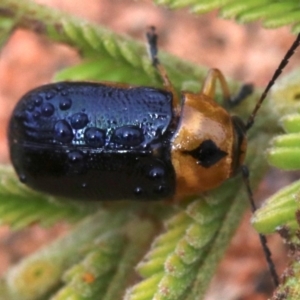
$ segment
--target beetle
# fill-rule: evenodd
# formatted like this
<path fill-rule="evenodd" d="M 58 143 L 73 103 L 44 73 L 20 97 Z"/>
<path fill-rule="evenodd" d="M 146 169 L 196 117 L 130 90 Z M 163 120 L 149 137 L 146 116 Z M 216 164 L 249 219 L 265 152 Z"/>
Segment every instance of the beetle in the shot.
<path fill-rule="evenodd" d="M 215 80 L 220 80 L 225 97 L 229 100 L 229 91 L 224 77 L 220 71 L 215 69 L 211 70 L 200 93 L 182 92 L 182 105 L 162 65 L 158 63 L 156 43 L 157 36 L 152 30 L 148 35 L 152 60 L 164 80 L 164 90 L 148 87 L 136 87 L 124 84 L 81 82 L 60 82 L 39 87 L 29 92 L 21 98 L 13 112 L 10 120 L 8 136 L 11 160 L 21 181 L 32 188 L 55 195 L 81 199 L 104 200 L 133 199 L 147 200 L 178 199 L 214 188 L 236 173 L 245 156 L 246 144 L 242 122 L 237 118 L 231 116 L 213 100 Z"/>
<path fill-rule="evenodd" d="M 113 200 L 132 199 L 145 201 L 166 199 L 176 201 L 210 190 L 220 185 L 227 179 L 241 172 L 246 186 L 252 210 L 256 209 L 250 187 L 248 169 L 243 165 L 247 148 L 246 134 L 253 124 L 256 115 L 267 94 L 300 43 L 300 33 L 286 54 L 257 103 L 251 115 L 245 123 L 238 116 L 232 116 L 214 100 L 216 82 L 220 83 L 225 104 L 235 105 L 248 96 L 252 90 L 251 85 L 244 85 L 237 97 L 231 98 L 228 86 L 222 73 L 217 69 L 210 70 L 199 93 L 182 92 L 180 101 L 164 68 L 157 57 L 157 36 L 152 26 L 147 34 L 151 60 L 163 80 L 164 88 L 138 87 L 120 83 L 60 82 L 39 87 L 25 94 L 16 105 L 9 122 L 8 137 L 11 161 L 21 181 L 32 188 L 52 195 L 87 200 Z M 260 234 L 260 239 L 274 284 L 278 286 L 279 281 L 265 237 Z"/>
<path fill-rule="evenodd" d="M 239 172 L 244 161 L 247 147 L 246 132 L 251 126 L 256 113 L 267 92 L 262 96 L 246 125 L 238 116 L 232 116 L 214 100 L 216 82 L 220 82 L 224 101 L 230 101 L 229 89 L 222 73 L 217 69 L 210 70 L 199 93 L 182 92 L 180 100 L 167 75 L 166 71 L 157 58 L 157 36 L 153 27 L 147 34 L 151 59 L 163 80 L 164 88 L 138 87 L 118 83 L 62 82 L 41 86 L 25 94 L 17 104 L 10 119 L 8 137 L 11 161 L 21 181 L 31 188 L 54 195 L 86 200 L 109 200 L 134 199 L 143 201 L 169 199 L 178 200 L 213 189 Z M 249 86 L 244 86 L 241 93 L 233 102 L 238 102 L 252 91 Z"/>

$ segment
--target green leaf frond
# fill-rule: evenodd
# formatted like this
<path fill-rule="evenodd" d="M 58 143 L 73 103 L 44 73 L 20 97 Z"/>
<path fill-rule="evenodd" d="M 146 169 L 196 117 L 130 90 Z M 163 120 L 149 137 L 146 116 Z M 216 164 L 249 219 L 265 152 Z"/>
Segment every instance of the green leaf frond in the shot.
<path fill-rule="evenodd" d="M 300 144 L 300 103 L 299 99 L 300 91 L 299 83 L 300 77 L 300 70 L 298 69 L 277 82 L 273 89 L 272 94 L 273 112 L 279 117 L 279 123 L 285 132 L 285 134 L 279 135 L 272 139 L 270 147 L 267 151 L 267 157 L 270 164 L 278 168 L 285 170 L 300 170 L 300 160 L 299 156 Z"/>
<path fill-rule="evenodd" d="M 93 207 L 80 204 L 73 201 L 65 200 L 58 200 L 53 197 L 38 193 L 28 188 L 18 180 L 12 168 L 7 166 L 1 165 L 0 170 L 0 224 L 9 224 L 15 231 L 37 222 L 44 226 L 49 226 L 54 224 L 61 220 L 67 221 L 73 223 L 78 221 L 88 215 L 93 211 Z"/>
<path fill-rule="evenodd" d="M 287 76 L 279 80 L 274 87 L 272 93 L 271 98 L 272 108 L 270 108 L 275 115 L 278 115 L 279 122 L 286 133 L 275 137 L 271 140 L 270 147 L 266 152 L 269 163 L 276 167 L 287 171 L 300 169 L 300 107 L 299 98 L 300 88 L 299 84 L 300 76 L 299 68 Z M 288 226 L 293 233 L 300 227 L 296 219 L 295 213 L 300 207 L 300 181 L 297 181 L 282 189 L 277 193 L 268 198 L 265 203 L 254 215 L 252 221 L 255 228 L 260 232 L 265 234 L 274 232 L 283 226 Z"/>
<path fill-rule="evenodd" d="M 132 271 L 144 252 L 145 248 L 149 246 L 149 240 L 154 232 L 153 224 L 147 220 L 143 221 L 138 218 L 132 218 L 132 220 L 125 225 L 122 231 L 114 232 L 110 230 L 110 234 L 106 234 L 102 236 L 95 241 L 93 246 L 88 252 L 84 259 L 65 272 L 63 279 L 66 285 L 57 292 L 53 299 L 58 300 L 74 298 L 78 299 L 95 299 L 100 295 L 102 295 L 101 299 L 110 300 L 117 299 L 121 299 L 125 289 L 129 282 L 135 279 L 136 275 Z M 145 234 L 142 232 L 148 232 Z"/>
<path fill-rule="evenodd" d="M 70 232 L 65 236 L 56 240 L 54 243 L 26 258 L 17 265 L 9 270 L 1 282 L 1 288 L 4 292 L 6 299 L 22 299 L 26 300 L 39 299 L 43 296 L 47 295 L 51 291 L 53 294 L 61 285 L 61 279 L 66 270 L 83 259 L 87 267 L 92 265 L 89 260 L 97 257 L 92 254 L 101 248 L 103 252 L 110 252 L 111 256 L 119 250 L 115 249 L 109 250 L 113 243 L 115 242 L 114 233 L 116 229 L 121 227 L 126 219 L 124 214 L 112 213 L 102 211 L 90 216 L 80 223 Z M 83 276 L 82 281 L 89 281 L 88 277 Z M 120 246 L 121 240 L 114 246 Z M 96 266 L 91 270 L 91 273 L 96 270 Z"/>
<path fill-rule="evenodd" d="M 207 195 L 193 201 L 183 210 L 169 218 L 165 223 L 165 231 L 154 240 L 150 250 L 139 264 L 137 270 L 144 279 L 138 284 L 128 290 L 125 299 L 130 300 L 159 299 L 186 299 L 191 300 L 205 293 L 210 280 L 214 273 L 216 266 L 215 262 L 222 258 L 223 252 L 234 231 L 232 230 L 234 226 L 238 222 L 243 211 L 248 204 L 243 184 L 238 191 L 236 186 L 241 184 L 241 178 L 235 178 L 230 180 L 222 187 Z M 256 141 L 256 147 L 251 140 L 249 154 L 251 162 L 251 174 L 257 179 L 266 166 L 257 154 L 265 148 L 268 137 L 263 134 Z"/>
<path fill-rule="evenodd" d="M 300 298 L 300 288 L 299 284 L 300 272 L 300 264 L 298 259 L 297 259 L 293 261 L 293 263 L 285 270 L 284 275 L 283 274 L 284 279 L 281 285 L 279 286 L 274 294 L 270 300 L 284 299 L 289 300 L 295 300 Z"/>
<path fill-rule="evenodd" d="M 235 19 L 237 22 L 244 23 L 260 20 L 265 28 L 275 28 L 287 25 L 292 25 L 292 30 L 294 33 L 298 33 L 300 28 L 300 3 L 296 0 L 281 1 L 275 0 L 246 0 L 242 1 L 238 0 L 163 0 L 155 0 L 156 4 L 161 4 L 173 9 L 184 8 L 189 8 L 192 13 L 201 14 L 209 12 L 213 10 L 219 9 L 219 15 L 224 18 L 231 19 Z"/>
<path fill-rule="evenodd" d="M 151 64 L 146 49 L 145 44 L 134 40 L 127 36 L 117 34 L 106 28 L 69 15 L 50 8 L 45 6 L 38 5 L 30 1 L 4 0 L 0 4 L 0 30 L 1 35 L 8 35 L 11 28 L 25 28 L 46 36 L 55 42 L 59 42 L 67 44 L 75 48 L 85 60 L 83 64 L 63 71 L 55 77 L 58 80 L 75 80 L 82 79 L 123 82 L 139 85 L 161 86 L 161 80 Z M 189 81 L 194 80 L 199 89 L 200 80 L 204 78 L 206 72 L 203 68 L 195 67 L 192 63 L 183 62 L 176 58 L 161 52 L 159 57 L 161 57 L 173 83 L 181 88 L 186 79 L 186 74 L 189 74 Z M 7 20 L 13 22 L 13 26 L 6 26 Z"/>
<path fill-rule="evenodd" d="M 60 200 L 43 196 L 24 188 L 13 176 L 12 172 L 3 168 L 0 177 L 8 181 L 0 187 L 3 191 L 3 210 L 18 215 L 4 221 L 18 228 L 34 221 L 44 221 L 50 224 L 50 219 L 57 220 L 55 213 L 65 218 L 79 220 L 88 214 L 70 233 L 47 247 L 26 258 L 8 272 L 0 284 L 0 299 L 18 299 L 31 300 L 44 298 L 61 299 L 97 299 L 100 293 L 102 299 L 121 299 L 124 294 L 126 299 L 136 300 L 157 299 L 179 299 L 194 300 L 203 296 L 221 258 L 248 204 L 248 198 L 239 176 L 229 180 L 219 188 L 199 198 L 189 199 L 183 204 L 177 206 L 166 203 L 105 203 L 98 213 L 93 214 L 85 207 L 91 207 L 95 210 L 91 202 L 82 207 L 63 201 L 61 207 L 56 205 Z M 65 43 L 76 48 L 85 60 L 82 64 L 64 71 L 57 75 L 57 79 L 73 79 L 108 80 L 156 86 L 160 86 L 160 80 L 150 63 L 145 50 L 145 46 L 127 37 L 118 35 L 100 26 L 24 0 L 2 0 L 0 4 L 0 31 L 7 37 L 12 28 L 26 28 L 46 36 L 53 41 Z M 276 116 L 268 111 L 268 106 L 264 104 L 259 114 L 265 118 L 259 118 L 249 133 L 249 143 L 247 153 L 247 163 L 250 169 L 251 183 L 257 184 L 267 166 L 262 154 L 269 140 L 278 129 Z M 160 59 L 166 67 L 172 82 L 178 90 L 188 86 L 198 87 L 206 73 L 203 69 L 182 61 L 167 54 L 160 52 Z M 240 105 L 236 114 L 248 117 L 257 96 L 256 92 L 253 97 Z M 33 203 L 29 213 L 21 214 L 29 203 Z M 230 81 L 230 86 L 234 92 L 239 84 Z M 142 278 L 139 282 L 134 266 Z M 212 5 L 217 1 L 209 1 Z"/>
<path fill-rule="evenodd" d="M 299 238 L 300 186 L 299 180 L 283 188 L 266 200 L 263 206 L 257 210 L 252 218 L 252 223 L 258 232 L 265 234 L 272 233 L 278 231 L 282 236 L 290 249 L 290 258 L 292 258 L 290 265 L 283 273 L 283 281 L 279 286 L 271 299 L 286 299 L 295 300 L 299 298 L 300 294 L 299 285 L 300 271 L 299 258 L 299 246 L 300 242 Z M 271 140 L 271 145 L 267 152 L 267 157 L 270 164 L 278 168 L 285 170 L 300 170 L 300 160 L 299 156 L 300 150 L 300 119 L 299 94 L 300 90 L 299 83 L 300 78 L 298 69 L 288 76 L 278 81 L 272 92 L 272 98 L 270 102 L 273 104 L 273 111 L 278 117 L 285 133 L 276 137 Z"/>
<path fill-rule="evenodd" d="M 252 223 L 256 230 L 261 233 L 268 234 L 272 233 L 279 229 L 283 226 L 288 226 L 291 230 L 295 231 L 299 226 L 296 219 L 295 213 L 300 207 L 299 195 L 300 187 L 300 182 L 298 181 L 282 189 L 277 193 L 268 198 L 265 203 L 261 208 L 256 211 L 252 219 Z"/>

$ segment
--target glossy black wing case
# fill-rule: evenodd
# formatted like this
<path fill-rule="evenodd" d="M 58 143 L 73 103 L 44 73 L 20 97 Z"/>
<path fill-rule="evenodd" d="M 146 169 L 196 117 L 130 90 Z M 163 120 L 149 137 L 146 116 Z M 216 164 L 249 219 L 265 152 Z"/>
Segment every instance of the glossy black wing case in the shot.
<path fill-rule="evenodd" d="M 42 86 L 29 92 L 18 103 L 13 113 L 9 126 L 9 139 L 11 160 L 21 180 L 31 187 L 55 195 L 90 200 L 116 200 L 127 199 L 156 200 L 173 197 L 175 185 L 175 175 L 170 159 L 170 140 L 174 123 L 172 103 L 172 94 L 166 91 L 147 87 L 135 87 L 82 82 L 64 82 Z"/>

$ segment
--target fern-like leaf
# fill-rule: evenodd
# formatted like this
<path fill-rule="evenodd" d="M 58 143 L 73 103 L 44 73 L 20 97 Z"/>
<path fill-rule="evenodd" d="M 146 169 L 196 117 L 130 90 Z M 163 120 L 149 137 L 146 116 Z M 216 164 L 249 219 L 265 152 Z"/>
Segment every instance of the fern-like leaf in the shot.
<path fill-rule="evenodd" d="M 286 133 L 275 137 L 271 142 L 271 146 L 267 151 L 267 157 L 270 164 L 278 168 L 286 170 L 300 170 L 300 160 L 299 156 L 300 148 L 300 107 L 298 99 L 300 90 L 299 84 L 300 76 L 299 70 L 296 70 L 277 82 L 272 92 L 272 110 L 274 114 L 278 116 L 281 125 Z M 252 223 L 257 230 L 262 233 L 270 233 L 275 232 L 279 227 L 288 226 L 293 234 L 298 229 L 299 225 L 295 215 L 299 208 L 300 182 L 296 181 L 278 192 L 267 199 L 263 207 L 256 211 L 252 219 Z"/>
<path fill-rule="evenodd" d="M 92 206 L 86 206 L 79 203 L 73 202 L 66 200 L 57 201 L 55 198 L 38 193 L 25 187 L 17 178 L 11 167 L 5 166 L 0 166 L 0 222 L 3 224 L 10 224 L 11 227 L 16 230 L 27 226 L 33 223 L 39 222 L 44 226 L 49 226 L 61 220 L 65 220 L 71 222 L 76 222 L 88 215 L 94 210 Z"/>
<path fill-rule="evenodd" d="M 139 244 L 137 248 L 135 234 L 137 234 L 142 230 L 146 230 L 150 236 L 153 229 L 149 222 L 143 222 L 139 219 L 135 219 L 129 224 L 131 237 L 123 235 L 126 231 L 122 233 L 118 232 L 103 236 L 102 238 L 97 240 L 92 248 L 81 262 L 75 265 L 65 273 L 64 280 L 68 284 L 61 289 L 53 299 L 58 300 L 67 299 L 75 297 L 80 297 L 83 299 L 94 299 L 101 294 L 103 299 L 120 299 L 132 271 L 133 266 L 137 262 L 140 255 L 139 251 L 147 245 L 149 236 L 144 234 L 143 239 L 138 240 Z"/>
<path fill-rule="evenodd" d="M 164 5 L 173 9 L 178 8 L 189 8 L 193 13 L 202 14 L 216 9 L 220 9 L 220 16 L 224 18 L 231 18 L 243 23 L 260 20 L 266 28 L 275 28 L 286 25 L 292 25 L 292 31 L 296 33 L 299 31 L 300 13 L 300 3 L 296 0 L 281 1 L 275 0 L 245 0 L 243 1 L 237 0 L 166 0 L 154 0 L 158 4 Z"/>
<path fill-rule="evenodd" d="M 28 300 L 39 299 L 43 296 L 47 295 L 50 291 L 56 290 L 60 285 L 61 278 L 65 271 L 79 261 L 92 250 L 96 248 L 95 241 L 101 239 L 101 236 L 108 236 L 124 223 L 124 214 L 110 213 L 102 211 L 89 217 L 76 226 L 72 231 L 65 236 L 57 240 L 49 246 L 24 259 L 21 263 L 10 269 L 2 280 L 1 286 L 7 300 L 20 299 Z"/>

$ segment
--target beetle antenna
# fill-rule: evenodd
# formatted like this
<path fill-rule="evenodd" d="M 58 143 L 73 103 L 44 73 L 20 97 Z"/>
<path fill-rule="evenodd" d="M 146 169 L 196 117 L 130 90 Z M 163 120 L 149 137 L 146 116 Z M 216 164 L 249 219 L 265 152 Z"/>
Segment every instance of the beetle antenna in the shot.
<path fill-rule="evenodd" d="M 175 112 L 180 106 L 180 102 L 181 103 L 174 87 L 168 76 L 166 69 L 164 67 L 160 62 L 158 58 L 158 49 L 157 44 L 158 36 L 156 33 L 155 27 L 154 26 L 150 26 L 148 32 L 147 30 L 146 36 L 148 43 L 148 48 L 151 61 L 153 65 L 157 70 L 160 75 L 163 82 L 164 88 L 172 93 L 173 97 L 173 107 L 175 108 Z"/>
<path fill-rule="evenodd" d="M 146 34 L 146 35 L 148 42 L 148 46 L 150 56 L 153 66 L 158 67 L 156 66 L 160 63 L 157 56 L 158 52 L 157 44 L 158 36 L 156 33 L 155 27 L 150 25 L 149 30 Z"/>
<path fill-rule="evenodd" d="M 261 234 L 259 234 L 260 242 L 262 246 L 263 250 L 268 266 L 273 282 L 276 288 L 279 284 L 279 277 L 276 271 L 276 269 L 273 261 L 271 257 L 271 252 L 267 244 L 267 240 L 265 235 Z M 248 198 L 250 202 L 252 213 L 253 213 L 257 210 L 256 206 L 254 202 L 252 190 L 250 186 L 249 177 L 249 170 L 247 166 L 243 165 L 241 168 L 242 170 L 242 174 L 243 180 L 245 184 L 248 196 Z"/>
<path fill-rule="evenodd" d="M 299 46 L 300 42 L 300 33 L 299 33 L 296 39 L 290 48 L 287 52 L 285 56 L 274 73 L 272 78 L 269 82 L 267 86 L 261 96 L 247 122 L 245 127 L 247 131 L 252 127 L 255 118 L 257 113 L 260 108 L 262 103 L 265 99 L 269 91 L 288 63 L 290 58 L 292 57 L 297 47 Z"/>

